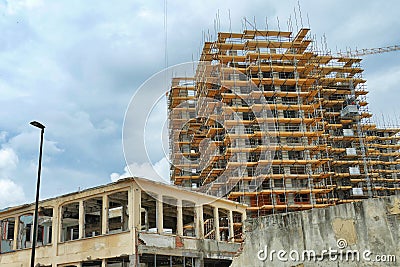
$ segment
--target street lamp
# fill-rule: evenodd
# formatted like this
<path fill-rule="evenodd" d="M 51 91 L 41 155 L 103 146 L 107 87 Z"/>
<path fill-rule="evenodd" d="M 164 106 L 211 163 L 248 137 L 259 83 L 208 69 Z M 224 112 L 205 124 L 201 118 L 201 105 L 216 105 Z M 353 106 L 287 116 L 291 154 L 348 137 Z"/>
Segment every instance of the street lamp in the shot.
<path fill-rule="evenodd" d="M 30 124 L 35 127 L 41 129 L 40 147 L 39 156 L 38 170 L 37 177 L 37 184 L 36 191 L 35 208 L 34 219 L 33 238 L 32 248 L 31 259 L 31 267 L 34 267 L 35 257 L 35 252 L 37 240 L 38 217 L 39 194 L 40 187 L 41 167 L 42 160 L 43 142 L 44 132 L 45 126 L 40 123 L 36 121 L 31 121 Z"/>

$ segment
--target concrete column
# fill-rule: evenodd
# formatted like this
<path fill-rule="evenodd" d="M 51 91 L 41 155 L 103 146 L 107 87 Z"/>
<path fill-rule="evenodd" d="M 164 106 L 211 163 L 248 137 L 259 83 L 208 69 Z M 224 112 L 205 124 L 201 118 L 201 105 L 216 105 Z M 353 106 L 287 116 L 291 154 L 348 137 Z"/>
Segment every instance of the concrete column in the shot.
<path fill-rule="evenodd" d="M 218 207 L 214 207 L 213 214 L 214 212 L 214 219 L 215 235 L 215 239 L 216 241 L 220 241 L 220 237 L 219 224 L 219 218 Z"/>
<path fill-rule="evenodd" d="M 195 262 L 194 266 L 197 267 L 204 267 L 204 258 L 202 254 L 201 255 L 199 258 L 195 258 L 194 260 Z"/>
<path fill-rule="evenodd" d="M 106 259 L 103 259 L 102 262 L 101 267 L 106 267 Z"/>
<path fill-rule="evenodd" d="M 160 234 L 164 233 L 163 232 L 163 208 L 162 195 L 159 195 L 156 200 L 156 212 L 157 228 L 157 232 Z"/>
<path fill-rule="evenodd" d="M 233 214 L 232 210 L 229 210 L 229 239 L 227 239 L 233 242 L 234 242 L 234 234 L 233 219 Z"/>
<path fill-rule="evenodd" d="M 123 203 L 122 210 L 122 230 L 124 231 L 129 229 L 129 212 L 128 207 L 124 204 Z M 127 212 L 128 210 L 128 214 Z"/>
<path fill-rule="evenodd" d="M 135 228 L 139 230 L 141 230 L 141 221 L 140 223 L 141 217 L 141 190 L 138 188 L 134 187 L 129 191 L 128 192 L 128 200 L 129 220 L 129 229 L 131 230 Z"/>
<path fill-rule="evenodd" d="M 106 195 L 105 194 L 102 198 L 102 215 L 101 217 L 102 221 L 101 230 L 101 234 L 104 235 L 107 233 L 108 233 L 108 213 L 109 205 L 108 196 Z"/>
<path fill-rule="evenodd" d="M 133 255 L 129 255 L 129 263 L 128 267 L 134 267 L 139 266 L 138 261 L 138 255 L 134 254 Z"/>
<path fill-rule="evenodd" d="M 20 221 L 19 220 L 19 216 L 15 217 L 14 233 L 13 240 L 13 250 L 17 250 L 18 242 L 18 237 L 19 225 Z"/>
<path fill-rule="evenodd" d="M 201 205 L 197 206 L 196 206 L 195 210 L 196 214 L 196 237 L 200 238 L 204 238 L 204 227 L 203 210 L 203 206 Z"/>
<path fill-rule="evenodd" d="M 131 249 L 132 247 L 131 254 L 135 256 L 131 259 L 130 257 L 130 266 L 136 266 L 137 262 L 136 263 L 137 252 L 136 250 L 138 233 L 141 229 L 141 195 L 142 191 L 135 183 L 128 191 L 128 204 L 129 218 L 128 227 L 130 232 L 131 238 Z"/>
<path fill-rule="evenodd" d="M 62 227 L 63 219 L 62 207 L 61 205 L 57 211 L 59 217 L 58 222 L 58 232 L 59 232 L 57 236 L 56 235 L 57 239 L 53 241 L 55 242 L 59 241 L 60 242 L 64 242 L 65 240 L 65 233 Z"/>
<path fill-rule="evenodd" d="M 84 236 L 84 226 L 85 222 L 84 204 L 82 199 L 80 202 L 79 200 L 79 238 L 83 238 Z"/>
<path fill-rule="evenodd" d="M 247 215 L 246 212 L 243 212 L 242 215 L 242 222 L 244 225 L 244 221 L 247 219 Z"/>
<path fill-rule="evenodd" d="M 57 205 L 56 204 L 53 208 L 52 227 L 52 233 L 51 240 L 53 245 L 52 246 L 52 251 L 51 253 L 54 259 L 55 258 L 57 257 L 58 246 L 60 234 L 61 224 L 60 211 L 60 207 Z M 55 267 L 57 266 L 53 264 Z"/>
<path fill-rule="evenodd" d="M 182 201 L 183 200 L 179 199 L 177 201 L 177 235 L 179 236 L 183 236 L 183 214 L 182 205 Z"/>

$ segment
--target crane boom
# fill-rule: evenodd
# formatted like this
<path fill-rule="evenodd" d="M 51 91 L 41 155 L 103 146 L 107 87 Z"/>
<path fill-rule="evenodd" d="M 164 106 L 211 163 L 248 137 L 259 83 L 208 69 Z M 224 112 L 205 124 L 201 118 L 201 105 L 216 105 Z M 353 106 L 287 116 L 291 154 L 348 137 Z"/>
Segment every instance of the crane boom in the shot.
<path fill-rule="evenodd" d="M 400 50 L 400 45 L 395 45 L 391 46 L 376 48 L 370 48 L 352 51 L 343 52 L 339 52 L 338 54 L 339 56 L 354 57 L 358 57 L 367 55 L 384 53 L 389 52 Z"/>

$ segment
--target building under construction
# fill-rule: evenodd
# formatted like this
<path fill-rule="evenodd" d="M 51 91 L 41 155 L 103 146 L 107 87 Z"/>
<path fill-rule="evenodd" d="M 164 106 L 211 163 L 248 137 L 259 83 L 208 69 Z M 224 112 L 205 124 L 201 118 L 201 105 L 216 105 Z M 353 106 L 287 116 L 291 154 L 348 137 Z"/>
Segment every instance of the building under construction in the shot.
<path fill-rule="evenodd" d="M 218 39 L 212 42 L 205 42 L 194 77 L 177 77 L 173 79 L 168 95 L 171 171 L 171 179 L 173 183 L 248 204 L 248 214 L 252 216 L 322 207 L 360 200 L 364 198 L 400 194 L 399 167 L 399 129 L 378 128 L 372 122 L 366 99 L 367 91 L 359 58 L 320 52 L 310 36 L 309 29 L 302 28 L 296 35 L 291 32 L 264 30 L 245 30 L 241 33 L 218 33 Z"/>

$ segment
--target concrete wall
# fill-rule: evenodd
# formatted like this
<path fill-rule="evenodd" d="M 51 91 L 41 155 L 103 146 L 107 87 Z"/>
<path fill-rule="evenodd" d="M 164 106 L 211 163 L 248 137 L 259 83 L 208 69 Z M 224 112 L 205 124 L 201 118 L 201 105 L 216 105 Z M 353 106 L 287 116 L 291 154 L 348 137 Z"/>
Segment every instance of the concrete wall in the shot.
<path fill-rule="evenodd" d="M 370 199 L 359 202 L 344 204 L 323 209 L 317 209 L 300 212 L 273 215 L 255 219 L 249 219 L 246 225 L 246 238 L 242 253 L 235 258 L 231 266 L 235 267 L 252 266 L 383 266 L 400 266 L 400 196 L 394 196 L 376 199 Z M 395 255 L 397 262 L 376 262 L 376 255 L 382 259 L 390 257 L 386 255 Z M 278 255 L 280 249 L 280 257 L 284 260 L 279 260 Z M 315 251 L 316 254 L 314 258 L 311 250 Z M 311 260 L 308 260 L 308 255 L 311 255 Z M 300 261 L 291 261 L 296 258 Z M 272 262 L 270 256 L 272 252 Z"/>

